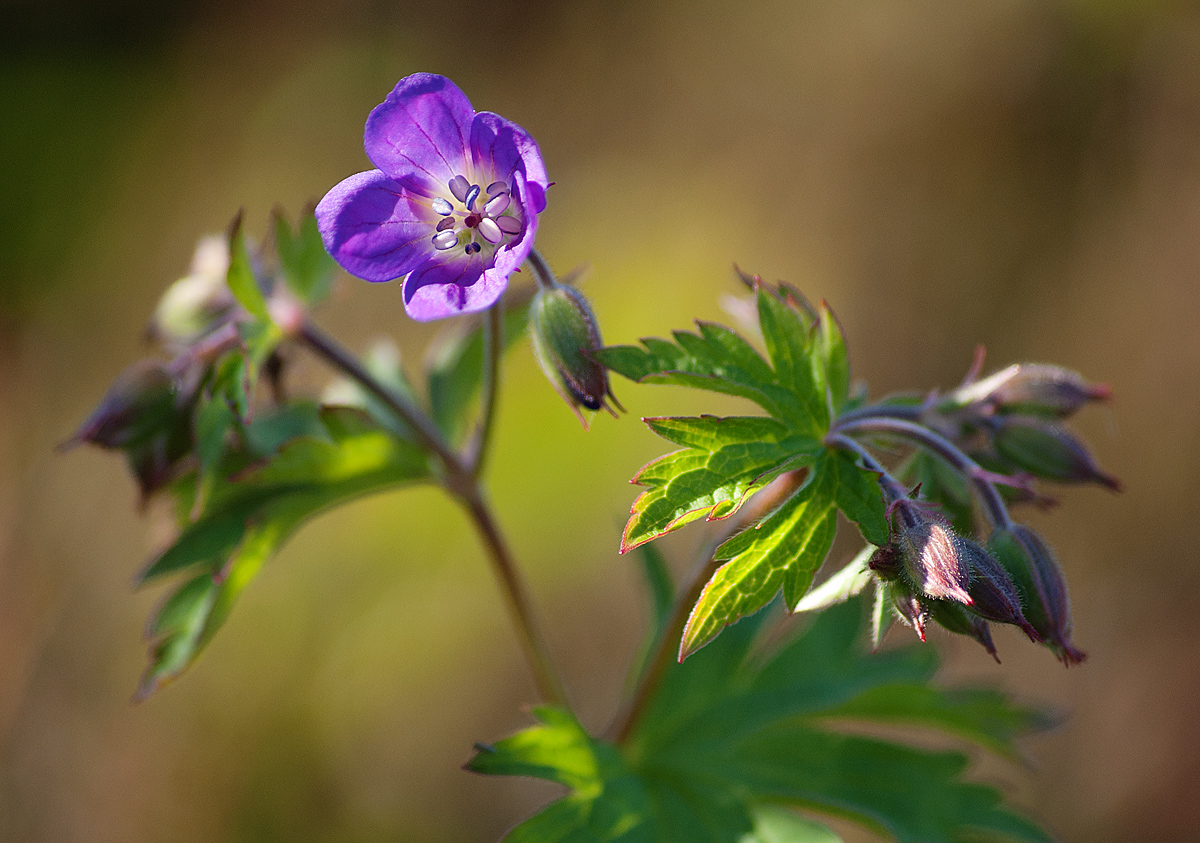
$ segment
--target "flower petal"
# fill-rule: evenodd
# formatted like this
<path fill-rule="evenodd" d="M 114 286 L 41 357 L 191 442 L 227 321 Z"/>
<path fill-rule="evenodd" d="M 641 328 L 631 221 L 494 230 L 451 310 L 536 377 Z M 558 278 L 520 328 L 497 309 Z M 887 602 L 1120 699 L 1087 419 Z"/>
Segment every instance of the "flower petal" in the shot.
<path fill-rule="evenodd" d="M 374 165 L 407 188 L 429 195 L 442 193 L 451 178 L 464 173 L 470 160 L 468 143 L 474 112 L 468 99 L 454 83 L 439 74 L 417 73 L 402 79 L 384 101 L 371 112 L 366 123 L 364 142 L 366 153 Z"/>
<path fill-rule="evenodd" d="M 404 282 L 404 297 L 406 310 L 410 317 L 419 321 L 428 321 L 488 309 L 500 296 L 506 287 L 508 274 L 491 269 L 486 269 L 479 252 L 469 256 L 461 253 L 453 258 L 432 260 L 412 273 Z"/>
<path fill-rule="evenodd" d="M 545 207 L 544 191 L 549 184 L 538 146 L 529 134 L 519 126 L 494 113 L 482 112 L 475 115 L 470 128 L 470 149 L 477 173 L 488 173 L 491 177 L 511 183 L 513 172 L 522 172 L 530 186 L 526 206 L 527 212 L 540 213 Z"/>
<path fill-rule="evenodd" d="M 401 185 L 378 170 L 352 175 L 331 189 L 318 204 L 315 211 L 319 229 L 326 249 L 345 270 L 363 279 L 376 282 L 393 280 L 410 272 L 425 262 L 434 251 L 431 239 L 437 217 L 403 190 Z"/>

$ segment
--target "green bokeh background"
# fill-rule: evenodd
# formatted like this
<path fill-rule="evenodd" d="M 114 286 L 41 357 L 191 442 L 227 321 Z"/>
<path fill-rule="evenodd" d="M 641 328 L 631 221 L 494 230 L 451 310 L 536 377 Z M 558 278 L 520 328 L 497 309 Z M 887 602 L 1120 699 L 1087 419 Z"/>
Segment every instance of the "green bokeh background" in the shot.
<path fill-rule="evenodd" d="M 1116 402 L 1083 415 L 1078 426 L 1128 491 L 1069 490 L 1054 517 L 1031 515 L 1060 551 L 1073 589 L 1077 637 L 1092 659 L 1069 673 L 1014 634 L 1000 634 L 1001 668 L 975 647 L 940 637 L 951 677 L 988 680 L 1069 714 L 1060 730 L 1027 742 L 1034 769 L 987 763 L 979 769 L 1069 841 L 1187 841 L 1200 835 L 1200 655 L 1195 527 L 1200 507 L 1200 10 L 1195 3 L 1105 0 L 862 0 L 438 4 L 351 0 L 161 3 L 4 0 L 0 4 L 0 841 L 488 841 L 557 791 L 548 785 L 484 779 L 459 770 L 473 744 L 520 728 L 533 693 L 485 563 L 463 516 L 432 491 L 406 491 L 358 503 L 309 525 L 259 577 L 205 656 L 186 677 L 146 704 L 129 705 L 144 655 L 140 628 L 158 595 L 131 591 L 132 573 L 165 538 L 160 511 L 140 512 L 120 459 L 97 451 L 53 453 L 126 362 L 145 352 L 141 334 L 160 291 L 184 272 L 197 236 L 222 229 L 240 206 L 257 236 L 276 202 L 291 213 L 367 163 L 360 144 L 363 119 L 402 75 L 422 69 L 452 75 L 476 105 L 518 121 L 539 140 L 553 181 L 538 244 L 558 269 L 589 264 L 586 286 L 610 343 L 685 327 L 693 317 L 724 320 L 733 262 L 831 301 L 847 330 L 855 373 L 876 390 L 954 385 L 981 341 L 996 367 L 1015 360 L 1054 360 L 1114 384 Z M 582 432 L 521 347 L 510 358 L 490 476 L 498 509 L 528 570 L 548 632 L 586 724 L 605 724 L 644 622 L 635 561 L 615 553 L 635 469 L 664 448 L 636 417 L 684 411 L 737 412 L 734 401 L 617 383 L 629 415 Z M 431 331 L 405 319 L 397 287 L 344 280 L 319 320 L 358 350 L 391 333 L 415 367 Z M 698 528 L 664 543 L 680 565 L 700 538 Z M 325 373 L 297 354 L 296 382 L 319 388 Z"/>

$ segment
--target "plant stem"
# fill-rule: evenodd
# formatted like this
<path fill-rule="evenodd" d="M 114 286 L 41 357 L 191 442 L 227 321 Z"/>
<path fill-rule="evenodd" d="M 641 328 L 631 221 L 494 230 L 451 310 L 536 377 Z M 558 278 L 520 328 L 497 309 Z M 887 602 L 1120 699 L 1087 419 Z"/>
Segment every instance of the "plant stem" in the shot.
<path fill-rule="evenodd" d="M 501 356 L 503 352 L 503 329 L 504 315 L 501 301 L 497 301 L 485 314 L 483 325 L 483 360 L 480 415 L 471 443 L 467 450 L 467 462 L 474 477 L 479 477 L 488 449 L 497 406 Z"/>
<path fill-rule="evenodd" d="M 540 695 L 546 703 L 568 706 L 563 686 L 550 658 L 548 649 L 535 621 L 527 588 L 490 507 L 477 476 L 477 464 L 467 464 L 446 441 L 428 415 L 408 398 L 378 381 L 356 357 L 306 319 L 295 335 L 297 339 L 332 365 L 349 376 L 378 398 L 414 431 L 421 444 L 436 456 L 443 466 L 442 485 L 462 503 L 479 533 L 515 626 L 519 642 L 532 672 Z M 484 413 L 490 416 L 495 412 L 495 373 L 489 397 L 485 396 Z M 476 460 L 482 457 L 491 420 L 481 420 L 482 434 Z M 493 348 L 492 359 L 498 362 L 499 354 Z"/>
<path fill-rule="evenodd" d="M 422 446 L 435 454 L 443 464 L 448 478 L 466 472 L 459 456 L 448 443 L 427 414 L 407 397 L 379 382 L 354 355 L 308 320 L 304 320 L 296 335 L 299 340 L 338 369 L 348 375 L 380 400 L 414 431 Z"/>
<path fill-rule="evenodd" d="M 839 448 L 853 453 L 861 458 L 865 467 L 869 470 L 880 474 L 879 483 L 889 504 L 908 497 L 908 490 L 862 445 L 848 436 L 840 433 L 829 433 L 824 440 L 827 446 Z"/>
<path fill-rule="evenodd" d="M 800 488 L 808 469 L 799 469 L 782 475 L 748 503 L 728 527 L 704 546 L 698 560 L 674 600 L 669 618 L 652 645 L 651 654 L 632 694 L 614 718 L 606 733 L 613 742 L 622 743 L 629 737 L 657 689 L 672 660 L 678 661 L 679 643 L 694 606 L 720 564 L 715 558 L 716 549 L 735 532 L 758 519 Z"/>
<path fill-rule="evenodd" d="M 501 585 L 501 589 L 515 622 L 519 641 L 532 671 L 541 697 L 547 703 L 568 707 L 565 691 L 534 617 L 527 587 L 522 578 L 505 540 L 481 490 L 477 485 L 472 493 L 460 498 L 474 522 L 491 560 L 493 569 Z"/>
<path fill-rule="evenodd" d="M 950 441 L 925 426 L 903 419 L 879 416 L 870 417 L 861 416 L 853 419 L 839 419 L 830 432 L 834 434 L 849 434 L 856 432 L 888 434 L 907 439 L 925 448 L 944 460 L 967 477 L 975 488 L 992 523 L 997 527 L 1006 528 L 1013 525 L 1007 507 L 992 481 L 988 479 L 988 472 Z"/>
<path fill-rule="evenodd" d="M 528 255 L 527 260 L 534 270 L 534 276 L 539 288 L 546 290 L 554 289 L 558 285 L 554 275 L 547 263 L 537 250 L 533 248 Z"/>

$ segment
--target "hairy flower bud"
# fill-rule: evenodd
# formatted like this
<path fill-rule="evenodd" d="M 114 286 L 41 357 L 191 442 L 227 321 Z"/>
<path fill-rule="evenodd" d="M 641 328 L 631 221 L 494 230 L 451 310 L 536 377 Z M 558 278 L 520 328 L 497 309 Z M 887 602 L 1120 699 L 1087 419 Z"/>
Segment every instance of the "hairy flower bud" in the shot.
<path fill-rule="evenodd" d="M 1024 416 L 1004 417 L 993 431 L 993 441 L 997 454 L 1004 460 L 1017 468 L 1031 473 L 1038 477 L 1061 482 L 1097 482 L 1117 492 L 1122 488 L 1118 479 L 1100 470 L 1086 446 L 1059 425 L 1043 419 Z"/>
<path fill-rule="evenodd" d="M 1012 529 L 996 529 L 989 538 L 988 547 L 1011 577 L 1023 598 L 1024 614 L 1045 643 L 1066 666 L 1082 662 L 1086 657 L 1085 653 L 1072 645 L 1071 638 L 1071 619 L 1066 584 L 1060 568 L 1052 553 L 1041 538 L 1032 530 L 1022 525 L 1013 525 Z"/>
<path fill-rule="evenodd" d="M 1065 417 L 1072 414 L 1089 401 L 1108 399 L 1111 395 L 1111 388 L 1104 384 L 1090 384 L 1078 373 L 1067 368 L 1046 364 L 1014 364 L 988 377 L 965 386 L 955 392 L 953 398 L 956 403 L 965 404 L 982 403 L 1001 413 L 1023 413 L 1042 416 Z"/>
<path fill-rule="evenodd" d="M 970 572 L 964 540 L 947 525 L 930 517 L 915 502 L 904 500 L 897 502 L 896 517 L 899 525 L 895 535 L 905 574 L 919 594 L 933 598 L 952 600 L 966 604 L 972 603 L 973 599 L 969 594 Z"/>
<path fill-rule="evenodd" d="M 175 468 L 192 449 L 191 418 L 198 382 L 195 378 L 184 378 L 182 384 L 162 362 L 146 360 L 136 363 L 124 371 L 109 389 L 100 403 L 63 447 L 68 448 L 85 441 L 104 448 L 123 450 L 140 485 L 144 499 L 161 487 L 171 476 Z"/>
<path fill-rule="evenodd" d="M 606 369 L 591 356 L 602 344 L 597 322 L 584 296 L 575 288 L 556 284 L 553 288 L 540 288 L 531 305 L 529 321 L 535 354 L 547 378 L 571 408 L 586 430 L 588 422 L 579 411 L 580 406 L 594 411 L 603 408 L 616 415 L 609 401 L 620 407 L 612 393 Z"/>
<path fill-rule="evenodd" d="M 971 612 L 986 620 L 1019 626 L 1034 642 L 1041 642 L 1041 636 L 1025 617 L 1021 606 L 1020 595 L 1013 581 L 1001 564 L 982 547 L 973 542 L 963 540 L 963 549 L 968 562 L 971 576 L 968 591 L 972 599 L 969 608 Z"/>

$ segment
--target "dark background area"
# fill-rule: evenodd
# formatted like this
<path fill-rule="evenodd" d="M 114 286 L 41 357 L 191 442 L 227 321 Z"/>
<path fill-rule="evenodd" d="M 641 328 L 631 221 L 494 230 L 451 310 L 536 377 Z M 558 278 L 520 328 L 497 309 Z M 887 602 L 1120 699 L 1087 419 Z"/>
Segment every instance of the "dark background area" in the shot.
<path fill-rule="evenodd" d="M 146 352 L 141 333 L 162 289 L 185 271 L 198 236 L 222 230 L 240 206 L 259 237 L 276 202 L 293 214 L 345 176 L 368 166 L 360 145 L 363 120 L 400 77 L 419 69 L 450 74 L 477 106 L 520 122 L 539 140 L 554 186 L 538 245 L 560 271 L 588 262 L 587 289 L 610 343 L 686 327 L 695 316 L 725 321 L 733 262 L 831 301 L 847 332 L 855 374 L 875 391 L 955 385 L 982 341 L 995 368 L 1017 360 L 1058 361 L 1114 386 L 1116 401 L 1085 413 L 1076 426 L 1127 491 L 1067 490 L 1056 513 L 1029 517 L 1057 546 L 1072 585 L 1077 642 L 1092 654 L 1084 668 L 1065 672 L 1047 652 L 1002 634 L 1000 668 L 975 647 L 939 636 L 951 679 L 992 682 L 1068 715 L 1059 730 L 1027 741 L 1030 769 L 989 763 L 979 769 L 1069 841 L 1188 841 L 1200 836 L 1200 654 L 1195 537 L 1200 501 L 1200 10 L 1195 3 L 1105 0 L 645 2 L 441 4 L 391 2 L 9 2 L 0 5 L 0 839 L 20 841 L 487 841 L 557 791 L 545 785 L 483 779 L 459 770 L 473 745 L 522 727 L 533 692 L 479 548 L 460 513 L 431 491 L 403 491 L 358 503 L 313 522 L 260 576 L 202 660 L 181 680 L 144 705 L 129 705 L 143 659 L 142 624 L 159 595 L 131 590 L 131 576 L 166 536 L 162 511 L 141 513 L 119 458 L 99 452 L 53 453 L 127 362 Z M 605 724 L 645 620 L 635 561 L 616 554 L 620 525 L 636 491 L 624 481 L 664 447 L 636 417 L 686 411 L 741 412 L 735 402 L 618 382 L 629 416 L 581 431 L 521 347 L 510 357 L 491 478 L 499 510 L 528 569 L 552 640 L 587 725 Z M 398 287 L 345 280 L 318 319 L 359 351 L 389 333 L 415 368 L 431 330 L 404 317 Z M 664 545 L 681 566 L 701 537 L 692 529 Z M 297 356 L 297 381 L 319 388 L 326 377 L 312 361 Z"/>

